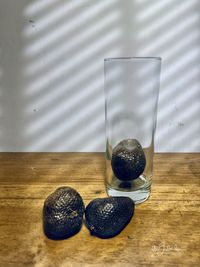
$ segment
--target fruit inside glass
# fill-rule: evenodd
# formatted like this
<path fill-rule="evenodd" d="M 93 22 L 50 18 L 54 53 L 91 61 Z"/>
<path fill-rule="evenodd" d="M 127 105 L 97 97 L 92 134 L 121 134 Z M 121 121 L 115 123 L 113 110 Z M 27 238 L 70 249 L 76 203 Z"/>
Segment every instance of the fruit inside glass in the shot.
<path fill-rule="evenodd" d="M 127 58 L 108 58 L 104 60 L 105 86 L 105 103 L 106 135 L 106 187 L 108 195 L 113 196 L 127 196 L 133 199 L 136 204 L 145 201 L 150 195 L 153 172 L 154 138 L 156 123 L 160 79 L 161 59 L 157 57 L 131 57 Z"/>

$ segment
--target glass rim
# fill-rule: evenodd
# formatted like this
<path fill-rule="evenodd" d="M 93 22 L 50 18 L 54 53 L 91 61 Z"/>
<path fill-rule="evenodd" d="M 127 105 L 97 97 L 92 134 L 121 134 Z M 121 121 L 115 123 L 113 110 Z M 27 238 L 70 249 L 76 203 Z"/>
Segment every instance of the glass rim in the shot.
<path fill-rule="evenodd" d="M 106 58 L 105 57 L 104 62 L 111 61 L 126 60 L 157 60 L 161 61 L 163 59 L 160 57 L 149 56 L 147 57 L 114 57 Z"/>

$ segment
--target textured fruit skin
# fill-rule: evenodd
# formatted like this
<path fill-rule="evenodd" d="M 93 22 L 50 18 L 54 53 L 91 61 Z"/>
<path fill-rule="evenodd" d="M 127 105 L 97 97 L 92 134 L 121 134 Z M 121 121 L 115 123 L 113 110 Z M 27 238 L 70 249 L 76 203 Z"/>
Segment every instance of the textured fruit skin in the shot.
<path fill-rule="evenodd" d="M 48 238 L 57 240 L 60 239 L 64 239 L 73 235 L 77 233 L 81 229 L 85 207 L 82 199 L 78 192 L 72 188 L 68 187 L 60 187 L 54 192 L 48 196 L 44 203 L 43 212 L 43 226 L 44 232 Z"/>
<path fill-rule="evenodd" d="M 113 150 L 111 164 L 114 175 L 119 179 L 123 181 L 128 181 L 136 179 L 142 174 L 145 168 L 146 164 L 146 158 L 143 150 L 142 147 L 139 142 L 135 139 L 128 139 L 121 141 Z"/>
<path fill-rule="evenodd" d="M 134 213 L 135 204 L 134 204 L 133 200 L 127 197 L 108 197 L 101 199 L 95 199 L 90 202 L 86 208 L 85 212 L 86 224 L 92 235 L 102 238 L 110 238 L 115 236 L 121 232 L 130 221 Z"/>

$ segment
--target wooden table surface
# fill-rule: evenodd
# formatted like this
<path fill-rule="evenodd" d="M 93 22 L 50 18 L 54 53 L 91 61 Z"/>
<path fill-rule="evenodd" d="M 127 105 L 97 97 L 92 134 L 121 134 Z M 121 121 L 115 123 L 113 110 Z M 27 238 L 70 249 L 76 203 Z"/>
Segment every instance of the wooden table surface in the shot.
<path fill-rule="evenodd" d="M 79 191 L 86 204 L 94 198 L 106 196 L 104 184 L 104 157 L 102 153 L 0 153 L 0 267 L 31 267 L 100 266 L 122 266 L 126 267 L 133 266 L 200 266 L 200 198 L 199 194 L 200 176 L 200 154 L 155 154 L 155 168 L 153 180 L 152 193 L 150 199 L 144 203 L 136 206 L 135 215 L 129 225 L 116 237 L 106 240 L 91 236 L 84 225 L 78 234 L 64 241 L 53 241 L 45 237 L 42 230 L 42 209 L 45 198 L 59 186 L 67 185 L 73 187 Z"/>

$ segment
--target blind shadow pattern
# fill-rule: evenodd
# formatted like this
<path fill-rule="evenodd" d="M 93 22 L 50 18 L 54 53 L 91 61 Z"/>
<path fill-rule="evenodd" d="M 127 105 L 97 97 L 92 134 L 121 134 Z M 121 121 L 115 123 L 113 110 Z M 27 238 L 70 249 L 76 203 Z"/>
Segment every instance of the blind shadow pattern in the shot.
<path fill-rule="evenodd" d="M 103 0 L 99 1 L 87 0 L 36 0 L 30 1 L 20 0 L 14 5 L 12 0 L 1 0 L 0 5 L 0 104 L 0 125 L 1 151 L 105 151 L 104 114 L 104 86 L 103 59 L 107 57 L 134 56 L 162 56 L 162 73 L 159 99 L 157 127 L 155 145 L 156 151 L 163 152 L 200 152 L 200 45 L 200 0 L 181 1 L 177 0 Z M 151 89 L 144 97 L 146 102 L 143 111 L 147 115 L 151 100 Z M 149 78 L 144 73 L 144 79 Z"/>
<path fill-rule="evenodd" d="M 24 36 L 27 41 L 24 52 L 26 63 L 24 73 L 27 86 L 26 97 L 27 106 L 25 110 L 28 118 L 26 132 L 26 138 L 31 140 L 28 144 L 28 150 L 53 150 L 60 151 L 64 150 L 71 151 L 98 150 L 103 147 L 104 139 L 104 122 L 103 79 L 102 75 L 103 71 L 103 58 L 106 56 L 119 54 L 121 49 L 119 45 L 121 37 L 122 30 L 119 26 L 122 19 L 123 21 L 123 15 L 119 7 L 119 1 L 114 0 L 108 1 L 105 0 L 101 1 L 57 1 L 56 5 L 52 5 L 51 9 L 45 14 L 35 7 L 34 1 L 24 12 L 25 16 L 31 17 L 30 25 L 24 29 Z"/>
<path fill-rule="evenodd" d="M 200 31 L 199 27 L 200 23 L 200 3 L 198 0 L 186 1 L 155 1 L 137 0 L 135 6 L 137 12 L 134 21 L 138 29 L 135 39 L 138 55 L 157 54 L 162 56 L 163 62 L 161 85 L 159 102 L 156 141 L 156 150 L 161 152 L 165 151 L 174 152 L 200 151 L 200 119 L 199 121 L 200 112 Z"/>

